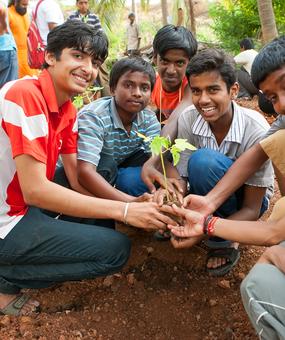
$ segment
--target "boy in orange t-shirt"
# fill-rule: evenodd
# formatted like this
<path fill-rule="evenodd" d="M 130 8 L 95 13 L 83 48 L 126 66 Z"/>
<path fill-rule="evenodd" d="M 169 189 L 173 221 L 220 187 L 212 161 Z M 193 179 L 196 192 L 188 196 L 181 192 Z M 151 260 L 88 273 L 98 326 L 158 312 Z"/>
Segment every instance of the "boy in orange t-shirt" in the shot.
<path fill-rule="evenodd" d="M 187 66 L 191 57 L 197 52 L 197 42 L 191 32 L 184 27 L 171 25 L 166 25 L 160 29 L 154 37 L 153 46 L 154 55 L 153 58 L 154 63 L 157 67 L 157 76 L 151 99 L 153 105 L 157 108 L 158 118 L 162 121 L 169 118 L 171 114 L 182 101 L 187 103 L 187 107 L 191 102 L 190 89 L 185 75 Z"/>

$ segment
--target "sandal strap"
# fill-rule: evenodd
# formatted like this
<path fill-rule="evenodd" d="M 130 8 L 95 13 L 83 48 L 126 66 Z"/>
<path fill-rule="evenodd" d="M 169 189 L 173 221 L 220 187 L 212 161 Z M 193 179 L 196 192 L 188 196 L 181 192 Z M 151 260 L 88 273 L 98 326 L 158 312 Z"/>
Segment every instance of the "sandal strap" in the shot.
<path fill-rule="evenodd" d="M 1 309 L 0 308 L 0 313 L 4 314 L 5 315 L 12 315 L 17 316 L 20 314 L 21 310 L 30 298 L 30 296 L 25 294 L 20 294 L 22 295 L 19 295 L 13 300 L 5 307 Z"/>

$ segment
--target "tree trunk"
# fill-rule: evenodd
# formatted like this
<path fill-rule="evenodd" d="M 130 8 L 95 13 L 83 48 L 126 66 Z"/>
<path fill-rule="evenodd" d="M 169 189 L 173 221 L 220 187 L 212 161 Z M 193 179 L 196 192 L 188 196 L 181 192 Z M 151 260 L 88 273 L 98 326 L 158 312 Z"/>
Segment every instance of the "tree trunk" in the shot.
<path fill-rule="evenodd" d="M 262 33 L 262 37 L 263 43 L 266 43 L 278 36 L 278 35 L 275 18 L 272 4 L 272 0 L 257 0 L 259 14 L 261 25 Z"/>
<path fill-rule="evenodd" d="M 168 13 L 167 0 L 161 0 L 162 17 L 162 21 L 163 25 L 166 25 L 168 22 Z"/>
<path fill-rule="evenodd" d="M 194 5 L 193 0 L 187 0 L 189 1 L 185 1 L 185 3 L 189 11 L 189 16 L 190 24 L 188 24 L 188 28 L 189 28 L 194 36 L 196 36 L 196 24 L 194 12 Z"/>

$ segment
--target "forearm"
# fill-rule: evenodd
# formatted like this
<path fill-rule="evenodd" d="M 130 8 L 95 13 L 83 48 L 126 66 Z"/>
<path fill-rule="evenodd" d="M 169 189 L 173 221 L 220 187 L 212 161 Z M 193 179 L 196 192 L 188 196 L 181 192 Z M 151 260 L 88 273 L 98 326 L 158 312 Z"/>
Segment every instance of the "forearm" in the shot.
<path fill-rule="evenodd" d="M 256 210 L 249 207 L 244 207 L 242 208 L 233 214 L 227 217 L 227 219 L 231 220 L 242 221 L 255 221 L 258 219 L 259 215 L 259 214 Z"/>
<path fill-rule="evenodd" d="M 278 243 L 285 239 L 285 228 L 280 228 L 279 224 L 275 222 L 253 221 L 238 221 L 223 219 L 218 219 L 215 224 L 213 236 L 221 237 L 229 240 L 234 241 L 245 244 L 260 245 L 273 245 Z"/>
<path fill-rule="evenodd" d="M 101 198 L 127 202 L 132 200 L 134 197 L 122 192 L 118 190 L 107 182 L 100 174 L 95 171 L 92 171 L 92 173 L 84 174 L 80 175 L 79 178 L 79 183 L 85 188 L 89 191 L 95 196 Z"/>
<path fill-rule="evenodd" d="M 27 200 L 27 204 L 38 207 L 42 209 L 48 210 L 64 214 L 65 215 L 88 218 L 109 218 L 121 221 L 123 221 L 123 214 L 125 203 L 123 202 L 105 200 L 80 194 L 74 191 L 61 186 L 47 180 L 43 183 L 35 190 L 30 194 Z"/>
<path fill-rule="evenodd" d="M 212 212 L 216 210 L 221 204 L 225 202 L 227 198 L 243 185 L 246 180 L 256 171 L 257 171 L 268 158 L 264 152 L 259 144 L 257 144 L 251 148 L 236 160 L 224 176 L 212 190 L 206 195 L 206 199 L 211 203 L 212 208 Z"/>

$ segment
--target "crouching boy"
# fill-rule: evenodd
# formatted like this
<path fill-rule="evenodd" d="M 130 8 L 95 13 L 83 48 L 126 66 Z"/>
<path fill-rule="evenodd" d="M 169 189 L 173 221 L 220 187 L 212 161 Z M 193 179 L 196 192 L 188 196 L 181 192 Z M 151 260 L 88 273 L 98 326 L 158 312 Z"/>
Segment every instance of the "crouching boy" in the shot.
<path fill-rule="evenodd" d="M 124 58 L 115 63 L 110 74 L 110 87 L 113 97 L 104 97 L 84 107 L 79 113 L 78 169 L 78 181 L 93 194 L 98 197 L 124 201 L 128 202 L 136 200 L 135 196 L 139 196 L 148 191 L 141 179 L 141 167 L 150 156 L 149 145 L 141 135 L 152 138 L 160 133 L 160 125 L 154 113 L 146 107 L 149 102 L 151 93 L 155 80 L 155 73 L 153 67 L 147 62 L 141 58 Z"/>

